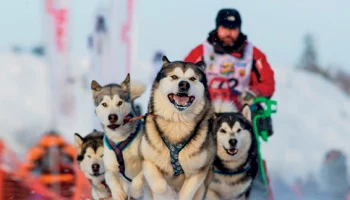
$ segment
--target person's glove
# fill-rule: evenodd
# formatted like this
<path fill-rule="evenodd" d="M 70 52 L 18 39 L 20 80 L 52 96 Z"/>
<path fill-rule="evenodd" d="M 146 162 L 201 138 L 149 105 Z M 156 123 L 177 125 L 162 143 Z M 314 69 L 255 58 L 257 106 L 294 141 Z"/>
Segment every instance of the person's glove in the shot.
<path fill-rule="evenodd" d="M 251 105 L 254 103 L 254 100 L 257 96 L 258 95 L 254 92 L 250 90 L 246 90 L 248 91 L 243 92 L 239 98 L 239 100 L 242 105 L 246 104 Z"/>

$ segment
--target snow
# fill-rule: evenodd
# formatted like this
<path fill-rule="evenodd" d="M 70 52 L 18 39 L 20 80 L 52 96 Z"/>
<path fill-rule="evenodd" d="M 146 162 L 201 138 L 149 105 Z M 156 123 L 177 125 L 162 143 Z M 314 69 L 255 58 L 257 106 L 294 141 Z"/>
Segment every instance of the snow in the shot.
<path fill-rule="evenodd" d="M 331 148 L 338 148 L 349 154 L 350 150 L 348 143 L 350 139 L 350 130 L 347 125 L 350 120 L 350 99 L 335 86 L 321 77 L 291 68 L 276 68 L 275 75 L 277 84 L 274 99 L 278 101 L 278 112 L 273 117 L 273 121 L 275 130 L 274 134 L 267 143 L 263 143 L 263 154 L 268 164 L 270 174 L 282 174 L 287 181 L 292 181 L 299 176 L 305 177 L 310 171 L 318 174 L 324 153 Z M 28 148 L 34 144 L 41 134 L 50 129 L 50 102 L 47 76 L 46 63 L 42 58 L 26 55 L 0 54 L 0 88 L 2 92 L 0 109 L 1 115 L 0 121 L 2 129 L 0 135 L 12 149 L 20 155 L 24 154 Z M 78 61 L 75 68 L 76 86 L 76 106 L 77 113 L 73 126 L 59 125 L 59 129 L 68 142 L 73 142 L 74 131 L 84 135 L 93 130 L 93 112 L 90 85 L 81 78 L 86 71 L 86 64 L 83 66 Z M 136 64 L 131 73 L 131 79 L 140 81 L 148 84 L 148 91 L 135 102 L 142 104 L 143 112 L 146 112 L 150 93 L 150 82 L 154 77 L 151 63 L 141 61 Z M 87 60 L 81 60 L 83 64 Z"/>
<path fill-rule="evenodd" d="M 1 130 L 0 137 L 5 139 L 8 146 L 21 153 L 25 151 L 28 146 L 33 144 L 33 139 L 36 139 L 44 130 L 48 128 L 49 102 L 47 94 L 49 89 L 46 83 L 47 82 L 45 74 L 45 65 L 43 61 L 34 57 L 26 55 L 22 55 L 15 57 L 10 54 L 0 55 L 0 89 L 2 92 L 1 99 L 0 114 Z"/>
<path fill-rule="evenodd" d="M 325 152 L 333 148 L 339 149 L 345 152 L 349 155 L 350 151 L 350 145 L 347 144 L 350 139 L 350 130 L 347 125 L 350 120 L 350 98 L 334 85 L 319 76 L 302 71 L 290 68 L 279 68 L 275 69 L 276 75 L 276 92 L 273 98 L 278 101 L 278 110 L 273 118 L 273 122 L 275 130 L 274 134 L 267 143 L 263 144 L 263 154 L 268 163 L 269 171 L 281 174 L 288 181 L 294 181 L 295 177 L 299 176 L 306 177 L 307 173 L 319 174 L 320 168 Z"/>

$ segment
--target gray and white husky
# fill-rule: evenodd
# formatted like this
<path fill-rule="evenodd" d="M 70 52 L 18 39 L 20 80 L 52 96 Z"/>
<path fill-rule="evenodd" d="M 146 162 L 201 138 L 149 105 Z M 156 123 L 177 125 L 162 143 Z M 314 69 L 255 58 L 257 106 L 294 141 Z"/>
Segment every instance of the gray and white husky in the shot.
<path fill-rule="evenodd" d="M 144 93 L 145 89 L 144 85 L 140 83 L 130 83 L 130 75 L 128 74 L 125 80 L 120 84 L 109 84 L 101 87 L 96 81 L 92 81 L 91 86 L 96 113 L 101 123 L 105 133 L 104 142 L 104 155 L 103 159 L 106 172 L 105 176 L 107 184 L 111 190 L 113 199 L 123 200 L 127 198 L 130 184 L 133 178 L 141 172 L 141 160 L 139 154 L 139 147 L 141 139 L 141 133 L 142 125 L 141 121 L 127 121 L 136 116 L 133 107 L 133 101 Z"/>
<path fill-rule="evenodd" d="M 213 177 L 208 190 L 206 198 L 208 200 L 245 200 L 249 195 L 250 188 L 258 170 L 257 156 L 258 156 L 256 140 L 253 131 L 250 107 L 246 105 L 239 111 L 229 102 L 214 101 L 213 104 L 216 115 L 214 123 L 214 129 L 217 139 L 217 152 L 213 168 L 214 172 Z"/>
<path fill-rule="evenodd" d="M 177 61 L 171 63 L 164 55 L 163 60 L 163 65 L 156 78 L 153 84 L 148 113 L 152 113 L 152 115 L 146 115 L 144 123 L 144 133 L 142 136 L 140 151 L 142 158 L 142 170 L 146 181 L 151 190 L 153 199 L 179 199 L 183 200 L 202 199 L 209 183 L 210 176 L 208 173 L 209 169 L 212 165 L 216 151 L 215 138 L 213 137 L 212 126 L 213 112 L 208 93 L 207 80 L 204 71 L 204 62 L 193 63 Z"/>
<path fill-rule="evenodd" d="M 95 130 L 93 132 L 83 137 L 77 133 L 75 133 L 75 145 L 77 152 L 77 160 L 78 166 L 83 173 L 90 182 L 91 186 L 91 194 L 93 199 L 96 200 L 103 199 L 107 200 L 111 200 L 111 193 L 105 181 L 105 170 L 103 162 L 103 140 L 104 134 Z"/>

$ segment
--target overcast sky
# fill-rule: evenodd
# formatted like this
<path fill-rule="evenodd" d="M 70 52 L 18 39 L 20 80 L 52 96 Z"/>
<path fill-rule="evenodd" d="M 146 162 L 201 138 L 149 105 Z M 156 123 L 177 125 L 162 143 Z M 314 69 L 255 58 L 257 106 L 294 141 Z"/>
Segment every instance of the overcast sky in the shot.
<path fill-rule="evenodd" d="M 265 53 L 273 66 L 294 66 L 301 52 L 303 35 L 310 33 L 314 34 L 321 64 L 325 66 L 334 63 L 342 66 L 350 70 L 348 59 L 350 51 L 350 12 L 348 12 L 350 1 L 342 0 L 329 1 L 321 0 L 266 0 L 262 1 L 248 0 L 173 0 L 166 1 L 155 0 L 135 0 L 137 14 L 135 20 L 138 26 L 138 57 L 142 60 L 150 59 L 156 49 L 162 49 L 171 60 L 181 59 L 195 46 L 203 41 L 214 27 L 216 14 L 219 9 L 225 7 L 237 8 L 241 13 L 243 20 L 243 31 L 253 43 Z M 0 23 L 1 27 L 0 48 L 1 52 L 7 49 L 13 44 L 18 44 L 26 46 L 43 42 L 43 9 L 42 0 L 1 0 L 0 13 Z M 72 13 L 71 18 L 72 43 L 71 47 L 73 55 L 87 55 L 87 37 L 92 27 L 92 19 L 97 7 L 103 2 L 109 2 L 106 0 L 73 0 L 71 4 Z"/>

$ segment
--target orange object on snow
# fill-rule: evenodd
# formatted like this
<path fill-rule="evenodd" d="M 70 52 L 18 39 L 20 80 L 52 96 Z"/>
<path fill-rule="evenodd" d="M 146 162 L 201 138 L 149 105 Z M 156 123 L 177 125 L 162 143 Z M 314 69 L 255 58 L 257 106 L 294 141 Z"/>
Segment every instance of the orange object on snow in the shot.
<path fill-rule="evenodd" d="M 66 199 L 74 200 L 91 199 L 90 188 L 90 183 L 79 169 L 75 161 L 76 154 L 75 149 L 72 145 L 65 143 L 61 136 L 53 134 L 46 134 L 28 153 L 26 157 L 28 163 L 24 164 L 18 161 L 15 154 L 0 140 L 0 200 L 16 199 L 31 200 L 29 199 L 54 200 Z M 47 157 L 54 159 L 53 165 L 49 163 Z M 52 146 L 54 150 L 49 150 Z"/>

